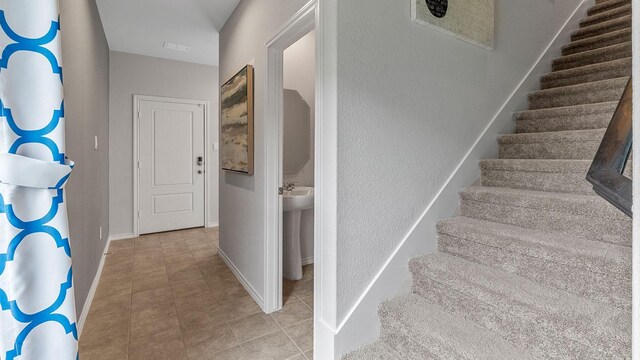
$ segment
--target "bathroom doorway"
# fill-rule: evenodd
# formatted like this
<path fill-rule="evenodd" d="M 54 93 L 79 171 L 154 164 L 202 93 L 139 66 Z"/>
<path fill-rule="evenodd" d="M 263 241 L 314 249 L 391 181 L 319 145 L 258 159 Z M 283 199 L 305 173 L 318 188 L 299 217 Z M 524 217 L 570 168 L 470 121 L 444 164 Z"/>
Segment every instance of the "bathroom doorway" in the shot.
<path fill-rule="evenodd" d="M 314 221 L 314 179 L 315 151 L 314 147 L 315 125 L 315 31 L 312 30 L 283 51 L 283 78 L 282 155 L 282 202 L 281 225 L 282 231 L 283 303 L 285 307 L 299 300 L 312 308 L 313 305 Z"/>
<path fill-rule="evenodd" d="M 264 290 L 263 309 L 268 314 L 282 309 L 287 299 L 299 300 L 303 296 L 313 307 L 313 283 L 315 278 L 310 275 L 311 266 L 306 266 L 304 274 L 302 267 L 316 261 L 313 248 L 314 239 L 314 222 L 315 193 L 314 189 L 316 173 L 314 169 L 317 144 L 314 140 L 316 129 L 315 112 L 318 101 L 315 65 L 317 61 L 315 34 L 317 10 L 317 3 L 312 0 L 276 32 L 266 44 L 267 66 L 266 70 L 265 127 L 265 213 Z M 296 235 L 296 239 L 288 243 L 297 245 L 285 251 L 289 237 L 284 226 L 289 226 L 289 233 Z M 286 275 L 293 280 L 285 280 L 285 266 L 288 273 L 292 258 L 296 268 L 295 273 Z M 293 286 L 292 281 L 305 281 L 303 290 Z"/>

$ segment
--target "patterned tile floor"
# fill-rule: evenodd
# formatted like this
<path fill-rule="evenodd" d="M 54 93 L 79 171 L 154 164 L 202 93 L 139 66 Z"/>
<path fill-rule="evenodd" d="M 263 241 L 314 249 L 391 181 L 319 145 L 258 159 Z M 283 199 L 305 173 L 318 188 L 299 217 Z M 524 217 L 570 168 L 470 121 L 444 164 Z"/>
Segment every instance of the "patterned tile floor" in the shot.
<path fill-rule="evenodd" d="M 312 359 L 313 323 L 313 265 L 306 266 L 303 280 L 295 282 L 284 281 L 284 308 L 279 312 L 269 315 L 263 313 L 218 255 L 218 229 L 190 229 L 182 231 L 145 235 L 135 239 L 112 242 L 107 256 L 99 285 L 80 339 L 80 356 L 82 360 L 109 360 L 170 359 L 207 360 L 222 359 L 273 360 L 299 360 Z"/>

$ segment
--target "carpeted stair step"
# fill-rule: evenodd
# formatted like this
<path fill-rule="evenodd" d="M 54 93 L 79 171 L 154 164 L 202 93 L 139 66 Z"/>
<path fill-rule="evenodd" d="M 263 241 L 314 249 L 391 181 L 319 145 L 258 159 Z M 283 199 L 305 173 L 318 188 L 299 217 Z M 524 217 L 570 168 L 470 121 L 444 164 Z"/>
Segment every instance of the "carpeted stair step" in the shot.
<path fill-rule="evenodd" d="M 569 194 L 505 188 L 475 186 L 463 189 L 460 193 L 460 215 L 467 217 L 537 230 L 561 233 L 596 241 L 600 241 L 625 246 L 631 246 L 631 219 L 603 199 L 596 195 Z"/>
<path fill-rule="evenodd" d="M 581 84 L 603 80 L 626 77 L 631 76 L 631 67 L 632 59 L 629 57 L 610 61 L 557 71 L 546 74 L 541 79 L 541 89 L 546 89 Z"/>
<path fill-rule="evenodd" d="M 458 217 L 438 222 L 439 250 L 471 261 L 519 275 L 541 284 L 564 290 L 600 303 L 612 305 L 628 311 L 631 305 L 631 252 L 628 247 L 588 240 L 563 234 L 545 232 L 465 217 Z"/>
<path fill-rule="evenodd" d="M 579 40 L 570 43 L 566 45 L 562 46 L 562 55 L 569 55 L 608 46 L 625 42 L 631 41 L 631 27 L 618 30 L 600 35 Z"/>
<path fill-rule="evenodd" d="M 631 15 L 628 15 L 593 25 L 581 28 L 571 33 L 571 40 L 574 41 L 591 37 L 626 28 L 630 28 L 632 23 L 632 19 Z"/>
<path fill-rule="evenodd" d="M 624 58 L 631 57 L 631 43 L 630 41 L 603 47 L 597 49 L 580 52 L 580 53 L 563 56 L 553 60 L 552 67 L 553 71 L 558 71 L 594 64 L 620 59 Z"/>
<path fill-rule="evenodd" d="M 597 24 L 632 14 L 632 7 L 631 3 L 626 5 L 620 6 L 589 16 L 585 18 L 580 21 L 580 27 L 585 27 Z"/>
<path fill-rule="evenodd" d="M 437 305 L 499 335 L 514 345 L 527 348 L 542 359 L 628 359 L 630 355 L 630 313 L 608 305 L 590 301 L 565 291 L 546 286 L 513 274 L 442 253 L 435 253 L 410 260 L 409 266 L 413 276 L 413 292 L 423 297 L 429 302 Z"/>
<path fill-rule="evenodd" d="M 524 159 L 489 159 L 480 161 L 482 186 L 493 187 L 506 187 L 516 189 L 522 189 L 555 192 L 586 194 L 593 194 L 592 185 L 584 179 L 592 161 L 588 160 Z"/>
<path fill-rule="evenodd" d="M 500 135 L 498 139 L 500 159 L 563 159 L 592 160 L 601 142 L 606 129 L 594 129 L 592 130 L 581 130 L 561 131 L 537 133 L 528 133 L 508 134 Z"/>
<path fill-rule="evenodd" d="M 631 4 L 631 0 L 612 0 L 608 1 L 605 1 L 601 3 L 595 5 L 590 8 L 587 12 L 588 16 L 595 15 L 618 7 L 627 5 Z"/>
<path fill-rule="evenodd" d="M 586 104 L 545 109 L 529 110 L 515 113 L 514 118 L 516 125 L 516 133 L 530 133 L 559 131 L 578 130 L 601 129 L 606 128 L 611 120 L 618 103 L 617 101 L 602 103 Z"/>
<path fill-rule="evenodd" d="M 405 341 L 394 349 L 403 354 L 405 359 L 485 359 L 489 360 L 514 359 L 537 359 L 524 347 L 517 347 L 489 330 L 472 322 L 465 320 L 463 316 L 447 311 L 415 294 L 406 294 L 385 302 L 380 306 L 379 314 L 383 324 L 383 337 L 391 335 L 401 336 Z"/>
<path fill-rule="evenodd" d="M 386 342 L 380 339 L 364 347 L 343 356 L 341 360 L 405 360 L 402 356 L 390 347 Z"/>
<path fill-rule="evenodd" d="M 612 101 L 619 101 L 629 80 L 628 76 L 619 78 L 602 80 L 587 83 L 540 90 L 532 92 L 528 96 L 530 110 L 567 106 L 596 103 Z"/>

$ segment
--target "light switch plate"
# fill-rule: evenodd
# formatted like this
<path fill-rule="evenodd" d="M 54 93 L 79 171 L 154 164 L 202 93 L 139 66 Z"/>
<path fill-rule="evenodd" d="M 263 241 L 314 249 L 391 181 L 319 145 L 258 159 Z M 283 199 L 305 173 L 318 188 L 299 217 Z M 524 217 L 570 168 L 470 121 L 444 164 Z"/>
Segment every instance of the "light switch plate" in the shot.
<path fill-rule="evenodd" d="M 94 136 L 94 149 L 97 150 L 98 148 L 98 137 L 96 136 Z"/>
<path fill-rule="evenodd" d="M 213 151 L 219 151 L 219 143 L 214 143 L 213 146 Z"/>

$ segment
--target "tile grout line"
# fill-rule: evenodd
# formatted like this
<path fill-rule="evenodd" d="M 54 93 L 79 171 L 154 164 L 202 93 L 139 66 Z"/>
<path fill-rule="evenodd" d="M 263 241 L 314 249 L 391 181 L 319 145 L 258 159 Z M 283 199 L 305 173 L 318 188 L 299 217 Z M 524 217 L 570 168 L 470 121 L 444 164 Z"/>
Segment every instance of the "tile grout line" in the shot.
<path fill-rule="evenodd" d="M 177 307 L 174 293 L 171 284 L 171 280 L 168 273 L 167 264 L 164 252 L 162 249 L 162 245 L 159 240 L 160 251 L 162 255 L 163 261 L 169 282 L 169 290 L 171 294 L 174 309 L 176 312 L 176 319 L 178 320 L 178 324 L 179 328 L 181 341 L 183 345 L 186 358 L 189 359 L 189 355 L 187 351 L 187 347 L 184 340 L 184 336 L 180 322 L 180 318 L 178 315 L 178 311 Z M 176 232 L 179 234 L 183 242 L 184 240 L 181 231 Z M 190 248 L 189 251 L 191 253 Z M 186 246 L 186 241 L 185 244 Z M 188 244 L 187 247 L 188 249 Z M 199 268 L 198 269 L 200 272 Z"/>

